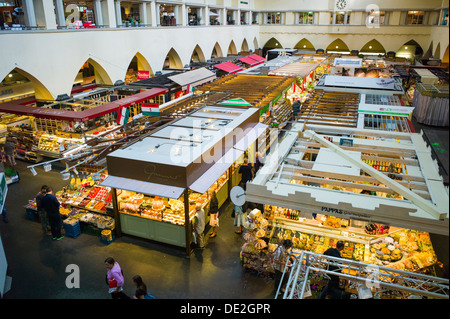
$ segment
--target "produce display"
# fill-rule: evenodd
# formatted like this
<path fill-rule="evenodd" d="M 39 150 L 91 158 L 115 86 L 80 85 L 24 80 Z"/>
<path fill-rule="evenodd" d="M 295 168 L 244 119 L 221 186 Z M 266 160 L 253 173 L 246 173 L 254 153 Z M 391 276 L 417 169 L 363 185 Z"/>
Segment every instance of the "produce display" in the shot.
<path fill-rule="evenodd" d="M 183 197 L 178 200 L 144 195 L 125 190 L 118 190 L 118 198 L 119 212 L 138 216 L 159 221 L 167 222 L 178 225 L 184 225 L 185 221 L 185 211 Z M 189 215 L 189 220 L 192 220 L 195 214 L 195 205 L 197 202 L 205 206 L 208 202 L 207 194 L 190 193 L 189 198 L 189 206 L 190 210 Z"/>
<path fill-rule="evenodd" d="M 433 265 L 437 262 L 437 258 L 432 246 L 429 234 L 425 232 L 404 229 L 374 242 L 370 247 L 370 261 L 378 265 L 382 265 L 396 269 L 414 272 Z"/>
<path fill-rule="evenodd" d="M 434 265 L 438 261 L 432 246 L 429 234 L 425 232 L 403 229 L 390 234 L 383 236 L 367 244 L 359 243 L 348 240 L 343 240 L 345 245 L 344 249 L 341 254 L 343 258 L 366 262 L 406 271 L 415 272 Z M 337 239 L 327 236 L 321 236 L 275 226 L 269 241 L 268 249 L 273 252 L 284 239 L 290 239 L 293 243 L 293 249 L 298 251 L 303 250 L 311 251 L 316 253 L 323 254 L 329 247 L 336 247 Z"/>
<path fill-rule="evenodd" d="M 183 197 L 177 200 L 148 195 L 140 194 L 131 191 L 123 190 L 117 190 L 118 209 L 120 213 L 138 216 L 149 219 L 171 223 L 177 225 L 185 225 L 185 206 Z M 212 191 L 217 191 L 223 187 L 228 180 L 227 174 L 225 172 L 210 188 L 205 194 L 200 194 L 192 191 L 189 195 L 189 219 L 191 222 L 195 214 L 195 207 L 196 203 L 200 203 L 204 209 L 209 202 L 208 193 Z"/>
<path fill-rule="evenodd" d="M 112 201 L 111 188 L 99 186 L 99 185 L 89 177 L 85 179 L 72 178 L 68 187 L 63 189 L 55 194 L 57 198 L 63 206 L 67 206 L 81 208 L 91 211 L 101 213 L 106 213 L 107 208 L 112 208 Z"/>
<path fill-rule="evenodd" d="M 84 140 L 80 139 L 76 139 L 64 138 L 51 135 L 42 135 L 39 140 L 38 146 L 38 150 L 47 152 L 56 153 L 60 154 L 60 145 L 64 146 L 64 150 L 71 148 L 71 144 L 82 144 Z"/>

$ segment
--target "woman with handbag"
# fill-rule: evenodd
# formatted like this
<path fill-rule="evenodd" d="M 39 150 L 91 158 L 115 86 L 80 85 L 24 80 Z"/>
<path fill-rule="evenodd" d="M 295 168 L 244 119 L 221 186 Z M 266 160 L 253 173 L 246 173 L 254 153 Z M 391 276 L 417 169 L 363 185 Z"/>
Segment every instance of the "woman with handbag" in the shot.
<path fill-rule="evenodd" d="M 123 273 L 120 266 L 112 257 L 108 257 L 105 261 L 105 264 L 107 269 L 107 273 L 106 277 L 109 288 L 108 292 L 111 294 L 112 299 L 130 299 L 123 291 L 124 280 Z"/>
<path fill-rule="evenodd" d="M 215 190 L 211 192 L 211 197 L 210 206 L 209 208 L 208 215 L 210 215 L 210 225 L 212 228 L 212 232 L 210 236 L 210 238 L 214 238 L 217 234 L 217 229 L 219 225 L 219 214 L 218 201 Z"/>

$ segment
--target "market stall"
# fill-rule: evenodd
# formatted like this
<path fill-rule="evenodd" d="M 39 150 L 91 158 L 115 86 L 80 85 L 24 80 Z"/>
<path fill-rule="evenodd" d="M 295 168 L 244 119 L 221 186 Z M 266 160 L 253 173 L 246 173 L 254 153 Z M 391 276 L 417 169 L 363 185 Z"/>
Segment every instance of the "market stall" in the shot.
<path fill-rule="evenodd" d="M 315 89 L 308 97 L 306 101 L 302 105 L 295 121 L 312 124 L 329 124 L 338 125 L 342 127 L 356 127 L 358 114 L 358 104 L 360 100 L 360 94 L 356 93 L 349 93 L 325 91 L 320 89 Z"/>
<path fill-rule="evenodd" d="M 237 162 L 249 148 L 253 148 L 259 136 L 265 132 L 266 126 L 260 123 L 258 108 L 239 108 L 206 106 L 189 115 L 173 121 L 130 145 L 111 153 L 107 157 L 108 176 L 100 185 L 112 188 L 117 235 L 123 233 L 153 240 L 185 248 L 189 255 L 192 234 L 190 225 L 195 213 L 195 204 L 199 203 L 206 209 L 211 191 L 216 191 L 219 205 L 223 205 L 235 180 L 238 180 L 236 166 Z"/>
<path fill-rule="evenodd" d="M 17 140 L 18 158 L 33 162 L 38 162 L 42 156 L 49 157 L 61 157 L 62 153 L 73 148 L 99 133 L 108 129 L 116 119 L 116 114 L 119 110 L 128 109 L 130 117 L 142 113 L 142 103 L 160 103 L 167 90 L 163 88 L 146 90 L 130 96 L 123 95 L 120 89 L 113 91 L 117 94 L 103 95 L 97 92 L 95 98 L 81 97 L 77 100 L 58 102 L 41 107 L 11 103 L 1 103 L 1 111 L 19 116 L 26 117 L 29 124 L 22 123 L 9 128 L 9 135 Z"/>
<path fill-rule="evenodd" d="M 419 123 L 435 126 L 442 126 L 449 127 L 449 85 L 438 85 L 421 83 L 417 83 L 415 87 L 413 101 L 412 105 L 414 109 L 413 115 Z"/>
<path fill-rule="evenodd" d="M 253 67 L 261 64 L 265 62 L 265 58 L 261 57 L 256 54 L 253 54 L 237 59 L 242 62 L 248 66 L 249 67 Z"/>
<path fill-rule="evenodd" d="M 291 238 L 296 248 L 322 253 L 339 240 L 346 242 L 342 257 L 409 271 L 421 271 L 437 263 L 428 233 L 448 235 L 448 210 L 449 196 L 444 187 L 436 162 L 432 159 L 430 150 L 421 136 L 414 133 L 392 132 L 320 125 L 296 124 L 278 146 L 277 152 L 267 156 L 264 166 L 252 182 L 247 185 L 246 201 L 265 205 L 264 217 L 272 222 L 272 229 L 268 239 L 268 249 L 272 250 L 280 243 L 279 239 Z"/>
<path fill-rule="evenodd" d="M 358 108 L 358 123 L 357 128 L 374 129 L 401 132 L 410 132 L 412 127 L 410 120 L 414 107 L 405 106 L 401 99 L 397 96 L 391 96 L 371 94 L 360 94 L 360 102 Z"/>
<path fill-rule="evenodd" d="M 73 175 L 68 186 L 54 193 L 60 204 L 60 213 L 63 220 L 63 225 L 67 236 L 75 238 L 79 236 L 82 232 L 97 236 L 102 239 L 106 233 L 108 241 L 112 241 L 114 237 L 115 224 L 112 212 L 112 197 L 110 188 L 101 186 L 98 184 L 106 178 L 106 174 L 99 175 L 100 180 L 94 181 L 93 177 L 95 174 L 91 173 L 79 166 L 79 175 Z M 37 213 L 37 208 L 35 199 L 33 199 L 25 206 L 26 216 L 29 220 L 38 221 L 39 217 Z"/>
<path fill-rule="evenodd" d="M 222 76 L 228 74 L 233 74 L 238 73 L 238 72 L 243 70 L 243 68 L 242 67 L 231 62 L 225 62 L 221 63 L 214 65 L 214 69 L 215 68 L 219 70 L 219 76 Z"/>
<path fill-rule="evenodd" d="M 389 95 L 403 95 L 404 91 L 401 78 L 377 78 L 369 77 L 347 76 L 341 76 L 328 74 L 321 77 L 315 87 L 317 89 L 321 89 L 326 91 L 360 93 L 367 93 Z"/>

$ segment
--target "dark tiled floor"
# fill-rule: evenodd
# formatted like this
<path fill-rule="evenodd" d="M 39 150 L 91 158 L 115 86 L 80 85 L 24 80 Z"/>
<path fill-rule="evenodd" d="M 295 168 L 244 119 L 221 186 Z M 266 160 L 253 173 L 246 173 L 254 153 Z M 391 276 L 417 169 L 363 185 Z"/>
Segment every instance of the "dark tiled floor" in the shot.
<path fill-rule="evenodd" d="M 217 237 L 208 240 L 207 248 L 202 251 L 196 251 L 190 258 L 186 257 L 184 250 L 128 236 L 124 236 L 107 245 L 100 242 L 98 237 L 83 233 L 75 239 L 67 237 L 56 242 L 42 235 L 39 223 L 26 219 L 24 205 L 32 198 L 43 183 L 53 186 L 57 190 L 66 185 L 57 170 L 46 173 L 38 169 L 38 176 L 32 176 L 24 163 L 18 162 L 21 182 L 9 185 L 6 206 L 10 222 L 6 225 L 0 220 L 0 230 L 8 264 L 8 275 L 12 277 L 12 289 L 5 295 L 5 299 L 24 298 L 110 298 L 106 290 L 104 259 L 109 256 L 114 257 L 122 266 L 126 279 L 125 292 L 131 295 L 134 291 L 131 279 L 136 274 L 141 275 L 148 287 L 150 292 L 159 298 L 205 298 L 230 299 L 253 298 L 257 299 L 272 298 L 273 280 L 268 280 L 243 270 L 240 261 L 240 249 L 244 241 L 235 231 L 229 210 L 232 206 L 223 207 L 220 219 L 220 227 Z M 66 289 L 65 282 L 67 276 L 66 269 L 68 264 L 77 264 L 80 269 L 80 289 Z"/>

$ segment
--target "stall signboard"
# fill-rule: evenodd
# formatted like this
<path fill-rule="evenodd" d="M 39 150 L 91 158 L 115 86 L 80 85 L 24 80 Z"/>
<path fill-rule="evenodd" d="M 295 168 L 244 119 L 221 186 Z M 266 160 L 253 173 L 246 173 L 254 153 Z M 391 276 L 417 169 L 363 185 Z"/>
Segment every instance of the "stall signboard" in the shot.
<path fill-rule="evenodd" d="M 160 112 L 159 105 L 158 103 L 142 103 L 141 105 L 142 109 L 142 113 L 143 115 L 152 116 L 160 116 Z"/>
<path fill-rule="evenodd" d="M 334 62 L 334 66 L 348 68 L 361 68 L 362 66 L 362 59 L 351 59 L 339 58 L 335 58 Z"/>
<path fill-rule="evenodd" d="M 142 80 L 150 78 L 150 74 L 149 71 L 139 70 L 137 72 L 137 80 Z"/>
<path fill-rule="evenodd" d="M 395 90 L 395 80 L 386 78 L 373 78 L 359 77 L 343 76 L 339 76 L 327 75 L 325 78 L 325 86 L 350 87 L 358 88 L 379 89 L 384 89 Z"/>
<path fill-rule="evenodd" d="M 415 107 L 399 106 L 395 106 L 387 105 L 389 106 L 377 105 L 363 104 L 359 106 L 358 111 L 360 113 L 366 113 L 382 115 L 392 115 L 408 117 L 413 111 Z"/>

